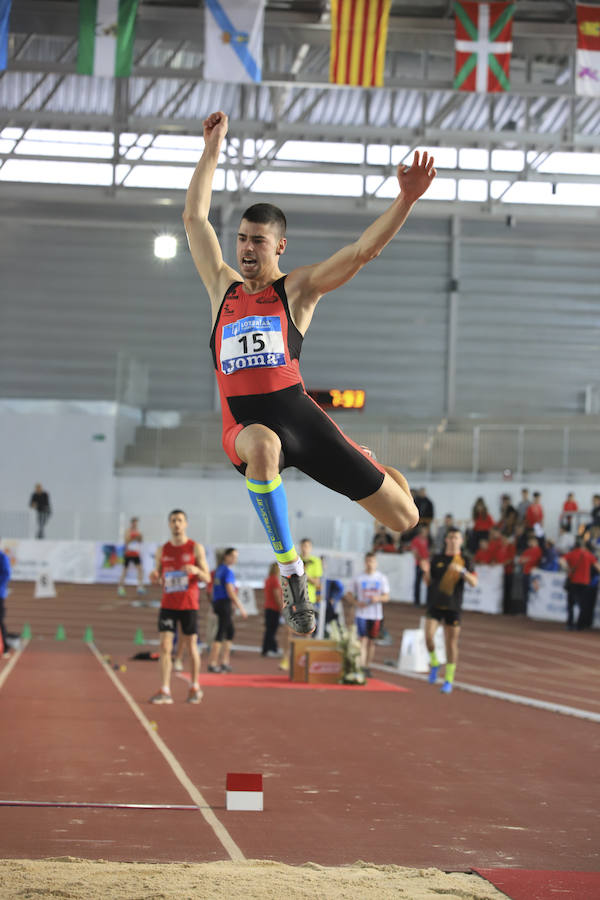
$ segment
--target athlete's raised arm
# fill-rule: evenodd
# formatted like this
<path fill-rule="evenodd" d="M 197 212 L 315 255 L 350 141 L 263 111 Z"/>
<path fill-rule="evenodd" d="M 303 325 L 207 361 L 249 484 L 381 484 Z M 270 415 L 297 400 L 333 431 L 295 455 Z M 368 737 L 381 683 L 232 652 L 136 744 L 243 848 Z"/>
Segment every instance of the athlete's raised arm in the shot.
<path fill-rule="evenodd" d="M 193 260 L 210 297 L 213 310 L 218 307 L 226 289 L 232 281 L 241 280 L 237 272 L 224 262 L 220 245 L 216 234 L 208 218 L 211 203 L 213 179 L 217 166 L 221 147 L 228 130 L 228 117 L 221 111 L 210 114 L 204 121 L 203 126 L 205 146 L 187 191 L 183 219 Z"/>
<path fill-rule="evenodd" d="M 367 263 L 378 255 L 403 225 L 416 201 L 427 189 L 435 177 L 434 159 L 425 152 L 420 159 L 419 151 L 415 153 L 411 167 L 400 165 L 397 171 L 400 192 L 389 208 L 370 225 L 355 242 L 346 246 L 322 262 L 298 268 L 292 271 L 286 280 L 286 289 L 294 321 L 302 334 L 306 330 L 317 302 L 322 295 L 339 287 L 348 281 Z"/>

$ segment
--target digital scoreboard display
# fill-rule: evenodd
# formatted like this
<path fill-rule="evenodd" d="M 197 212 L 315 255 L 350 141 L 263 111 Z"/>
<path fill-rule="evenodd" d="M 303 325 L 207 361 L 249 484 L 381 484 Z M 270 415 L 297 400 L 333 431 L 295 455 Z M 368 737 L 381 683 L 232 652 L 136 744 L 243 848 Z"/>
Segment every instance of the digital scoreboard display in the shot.
<path fill-rule="evenodd" d="M 364 409 L 365 405 L 366 394 L 364 390 L 360 389 L 341 389 L 334 388 L 327 390 L 307 390 L 308 394 L 314 399 L 321 408 L 328 409 L 337 409 L 360 410 Z"/>

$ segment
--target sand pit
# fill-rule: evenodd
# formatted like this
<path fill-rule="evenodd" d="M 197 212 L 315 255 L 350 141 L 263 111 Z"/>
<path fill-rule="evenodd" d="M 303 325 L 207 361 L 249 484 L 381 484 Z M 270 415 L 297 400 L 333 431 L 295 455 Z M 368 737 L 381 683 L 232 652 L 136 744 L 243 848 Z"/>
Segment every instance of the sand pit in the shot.
<path fill-rule="evenodd" d="M 120 863 L 63 857 L 43 860 L 0 860 L 0 899 L 17 900 L 45 897 L 67 898 L 71 900 L 190 900 L 230 900 L 235 896 L 248 900 L 313 900 L 318 897 L 328 900 L 395 900 L 439 900 L 440 894 L 447 900 L 502 900 L 505 896 L 478 876 L 461 873 L 448 874 L 436 869 L 410 869 L 392 865 L 376 866 L 360 862 L 337 868 L 325 867 L 310 863 L 296 867 L 269 861 L 219 862 L 200 864 L 176 863 L 168 864 Z"/>

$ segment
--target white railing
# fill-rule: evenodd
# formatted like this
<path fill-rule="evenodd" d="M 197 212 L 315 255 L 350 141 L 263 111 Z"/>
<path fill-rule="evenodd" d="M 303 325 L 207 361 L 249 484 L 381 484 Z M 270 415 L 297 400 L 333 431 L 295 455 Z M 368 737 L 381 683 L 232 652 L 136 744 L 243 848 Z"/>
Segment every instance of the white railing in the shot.
<path fill-rule="evenodd" d="M 341 421 L 344 431 L 359 443 L 368 445 L 379 459 L 397 467 L 408 474 L 419 473 L 430 479 L 449 473 L 469 474 L 474 480 L 509 474 L 516 479 L 542 472 L 552 479 L 571 480 L 580 476 L 600 474 L 600 425 L 479 424 L 469 428 L 453 429 L 433 425 L 401 429 L 388 426 L 349 423 Z M 172 470 L 191 473 L 213 467 L 229 467 L 222 449 L 220 425 L 213 419 L 203 424 L 184 424 L 176 428 L 158 427 L 138 427 L 134 441 L 127 448 L 118 471 L 130 471 L 135 468 L 148 469 L 165 474 Z"/>

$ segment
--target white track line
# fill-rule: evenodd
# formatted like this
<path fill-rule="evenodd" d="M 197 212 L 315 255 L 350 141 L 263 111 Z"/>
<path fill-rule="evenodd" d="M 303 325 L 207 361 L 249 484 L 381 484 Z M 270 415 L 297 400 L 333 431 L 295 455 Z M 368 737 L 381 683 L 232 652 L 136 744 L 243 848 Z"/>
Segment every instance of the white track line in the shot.
<path fill-rule="evenodd" d="M 26 648 L 29 643 L 29 638 L 22 642 L 22 646 L 14 653 L 9 661 L 0 673 L 0 688 L 1 688 L 18 661 L 22 653 Z"/>
<path fill-rule="evenodd" d="M 469 692 L 523 705 L 597 722 L 600 722 L 600 714 L 594 712 L 573 707 L 497 690 L 459 682 L 454 682 L 454 686 Z M 401 671 L 393 667 L 372 663 L 372 668 L 402 677 L 407 677 L 426 682 L 427 676 L 416 673 Z"/>
<path fill-rule="evenodd" d="M 169 748 L 153 729 L 148 720 L 134 699 L 104 660 L 97 648 L 92 642 L 87 645 L 117 689 L 125 699 L 132 711 L 167 762 L 176 777 L 183 786 L 233 861 L 244 861 L 245 857 L 241 850 L 233 840 L 226 828 L 218 819 L 203 796 L 190 779 L 177 759 Z"/>

